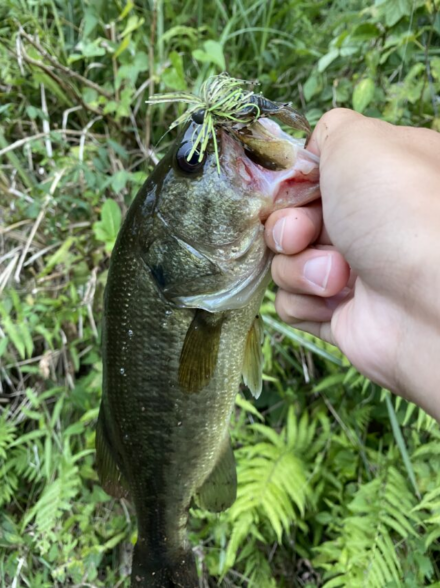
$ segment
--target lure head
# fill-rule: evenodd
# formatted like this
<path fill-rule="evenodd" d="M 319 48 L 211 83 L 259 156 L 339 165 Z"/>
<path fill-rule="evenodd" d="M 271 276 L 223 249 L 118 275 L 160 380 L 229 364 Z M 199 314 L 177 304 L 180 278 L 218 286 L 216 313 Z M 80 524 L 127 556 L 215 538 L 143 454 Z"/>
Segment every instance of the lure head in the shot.
<path fill-rule="evenodd" d="M 217 139 L 217 129 L 225 129 L 231 131 L 238 125 L 250 125 L 264 117 L 274 117 L 292 128 L 311 132 L 310 126 L 306 118 L 291 107 L 290 103 L 278 103 L 270 101 L 260 94 L 255 94 L 252 89 L 245 89 L 245 85 L 253 87 L 256 83 L 233 78 L 224 72 L 216 76 L 211 76 L 202 84 L 199 97 L 188 93 L 165 94 L 153 96 L 146 102 L 150 104 L 168 102 L 185 102 L 190 104 L 187 111 L 172 123 L 170 129 L 174 128 L 181 124 L 192 122 L 199 126 L 193 131 L 196 136 L 194 145 L 189 154 L 189 160 L 197 148 L 199 152 L 199 160 L 201 161 L 210 141 L 213 143 L 218 172 L 220 175 L 220 166 Z"/>
<path fill-rule="evenodd" d="M 266 285 L 271 256 L 264 239 L 264 221 L 271 212 L 278 208 L 303 204 L 319 197 L 318 172 L 318 159 L 303 149 L 302 142 L 288 137 L 272 121 L 261 121 L 252 126 L 243 141 L 238 132 L 233 135 L 221 129 L 216 130 L 220 168 L 218 173 L 216 153 L 211 142 L 202 156 L 194 148 L 196 123 L 191 122 L 154 171 L 148 182 L 149 188 L 142 191 L 151 204 L 140 207 L 139 222 L 145 225 L 142 240 L 149 243 L 144 260 L 153 272 L 160 266 L 159 286 L 163 295 L 179 306 L 199 308 L 214 312 L 242 307 Z M 268 166 L 267 161 L 281 161 L 281 151 L 287 157 L 282 166 Z M 154 218 L 154 229 L 151 229 L 151 214 Z"/>
<path fill-rule="evenodd" d="M 193 122 L 201 126 L 204 122 L 206 110 L 204 108 L 200 108 L 192 113 L 191 117 Z"/>

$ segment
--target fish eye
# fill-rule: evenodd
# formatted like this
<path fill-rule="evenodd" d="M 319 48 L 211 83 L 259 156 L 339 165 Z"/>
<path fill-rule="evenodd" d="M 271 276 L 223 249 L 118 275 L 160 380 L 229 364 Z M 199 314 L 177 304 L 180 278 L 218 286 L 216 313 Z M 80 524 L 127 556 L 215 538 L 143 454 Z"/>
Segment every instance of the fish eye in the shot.
<path fill-rule="evenodd" d="M 192 148 L 192 142 L 185 141 L 179 148 L 177 152 L 176 157 L 177 163 L 181 170 L 191 174 L 196 172 L 202 169 L 205 163 L 206 159 L 206 153 L 200 162 L 199 159 L 200 152 L 197 150 L 193 153 L 190 159 L 188 161 L 188 156 Z"/>

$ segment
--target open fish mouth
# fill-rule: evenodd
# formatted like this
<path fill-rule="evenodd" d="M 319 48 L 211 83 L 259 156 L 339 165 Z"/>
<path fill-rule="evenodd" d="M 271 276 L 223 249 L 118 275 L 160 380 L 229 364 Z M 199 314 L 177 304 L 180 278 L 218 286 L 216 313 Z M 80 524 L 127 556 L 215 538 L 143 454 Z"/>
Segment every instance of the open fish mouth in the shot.
<path fill-rule="evenodd" d="M 260 214 L 260 219 L 263 223 L 273 211 L 288 207 L 302 206 L 320 198 L 319 179 L 319 157 L 304 149 L 305 140 L 293 138 L 282 130 L 274 121 L 267 119 L 261 119 L 252 125 L 232 130 L 232 137 L 223 132 L 223 150 L 232 150 L 235 160 L 234 165 L 236 173 L 252 192 L 263 196 L 264 202 Z"/>

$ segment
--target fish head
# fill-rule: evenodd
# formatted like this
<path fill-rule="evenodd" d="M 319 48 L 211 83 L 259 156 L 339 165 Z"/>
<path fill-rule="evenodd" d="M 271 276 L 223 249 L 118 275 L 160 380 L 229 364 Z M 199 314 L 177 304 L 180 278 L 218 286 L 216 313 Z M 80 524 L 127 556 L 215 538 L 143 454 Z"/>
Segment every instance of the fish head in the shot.
<path fill-rule="evenodd" d="M 190 157 L 197 134 L 197 124 L 191 122 L 152 174 L 151 184 L 154 195 L 154 206 L 149 206 L 155 221 L 154 242 L 149 245 L 146 260 L 149 267 L 158 275 L 162 294 L 179 306 L 204 309 L 213 312 L 243 307 L 249 302 L 250 298 L 267 286 L 271 257 L 264 240 L 264 223 L 270 213 L 279 208 L 304 204 L 319 197 L 318 170 L 318 157 L 304 150 L 302 141 L 291 138 L 273 121 L 263 119 L 250 126 L 216 130 L 220 170 L 218 170 L 216 150 L 211 141 L 201 161 L 197 151 Z"/>

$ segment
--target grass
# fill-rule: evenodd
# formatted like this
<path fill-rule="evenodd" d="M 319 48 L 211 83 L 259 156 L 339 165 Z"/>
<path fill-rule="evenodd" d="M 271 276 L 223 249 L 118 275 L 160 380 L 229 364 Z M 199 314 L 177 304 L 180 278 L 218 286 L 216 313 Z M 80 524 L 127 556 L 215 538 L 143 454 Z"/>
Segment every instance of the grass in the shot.
<path fill-rule="evenodd" d="M 123 215 L 154 164 L 164 155 L 174 137 L 164 131 L 183 111 L 181 105 L 148 106 L 145 102 L 153 92 L 197 92 L 207 76 L 226 70 L 234 77 L 260 80 L 262 93 L 272 100 L 294 102 L 314 125 L 323 112 L 334 106 L 349 107 L 392 122 L 440 129 L 437 97 L 440 91 L 439 9 L 438 1 L 385 2 L 369 6 L 354 0 L 304 2 L 247 0 L 196 2 L 107 2 L 6 0 L 0 7 L 0 375 L 0 585 L 19 587 L 128 586 L 131 550 L 137 532 L 129 503 L 110 499 L 99 486 L 94 465 L 94 433 L 101 390 L 100 331 L 103 295 L 110 255 Z M 199 563 L 202 585 L 281 587 L 433 586 L 440 581 L 438 554 L 440 436 L 438 426 L 420 410 L 383 392 L 356 372 L 336 350 L 283 324 L 276 318 L 270 291 L 262 308 L 266 323 L 264 392 L 256 404 L 245 394 L 239 397 L 231 429 L 239 470 L 239 499 L 231 510 L 220 516 L 194 510 L 190 535 Z"/>

